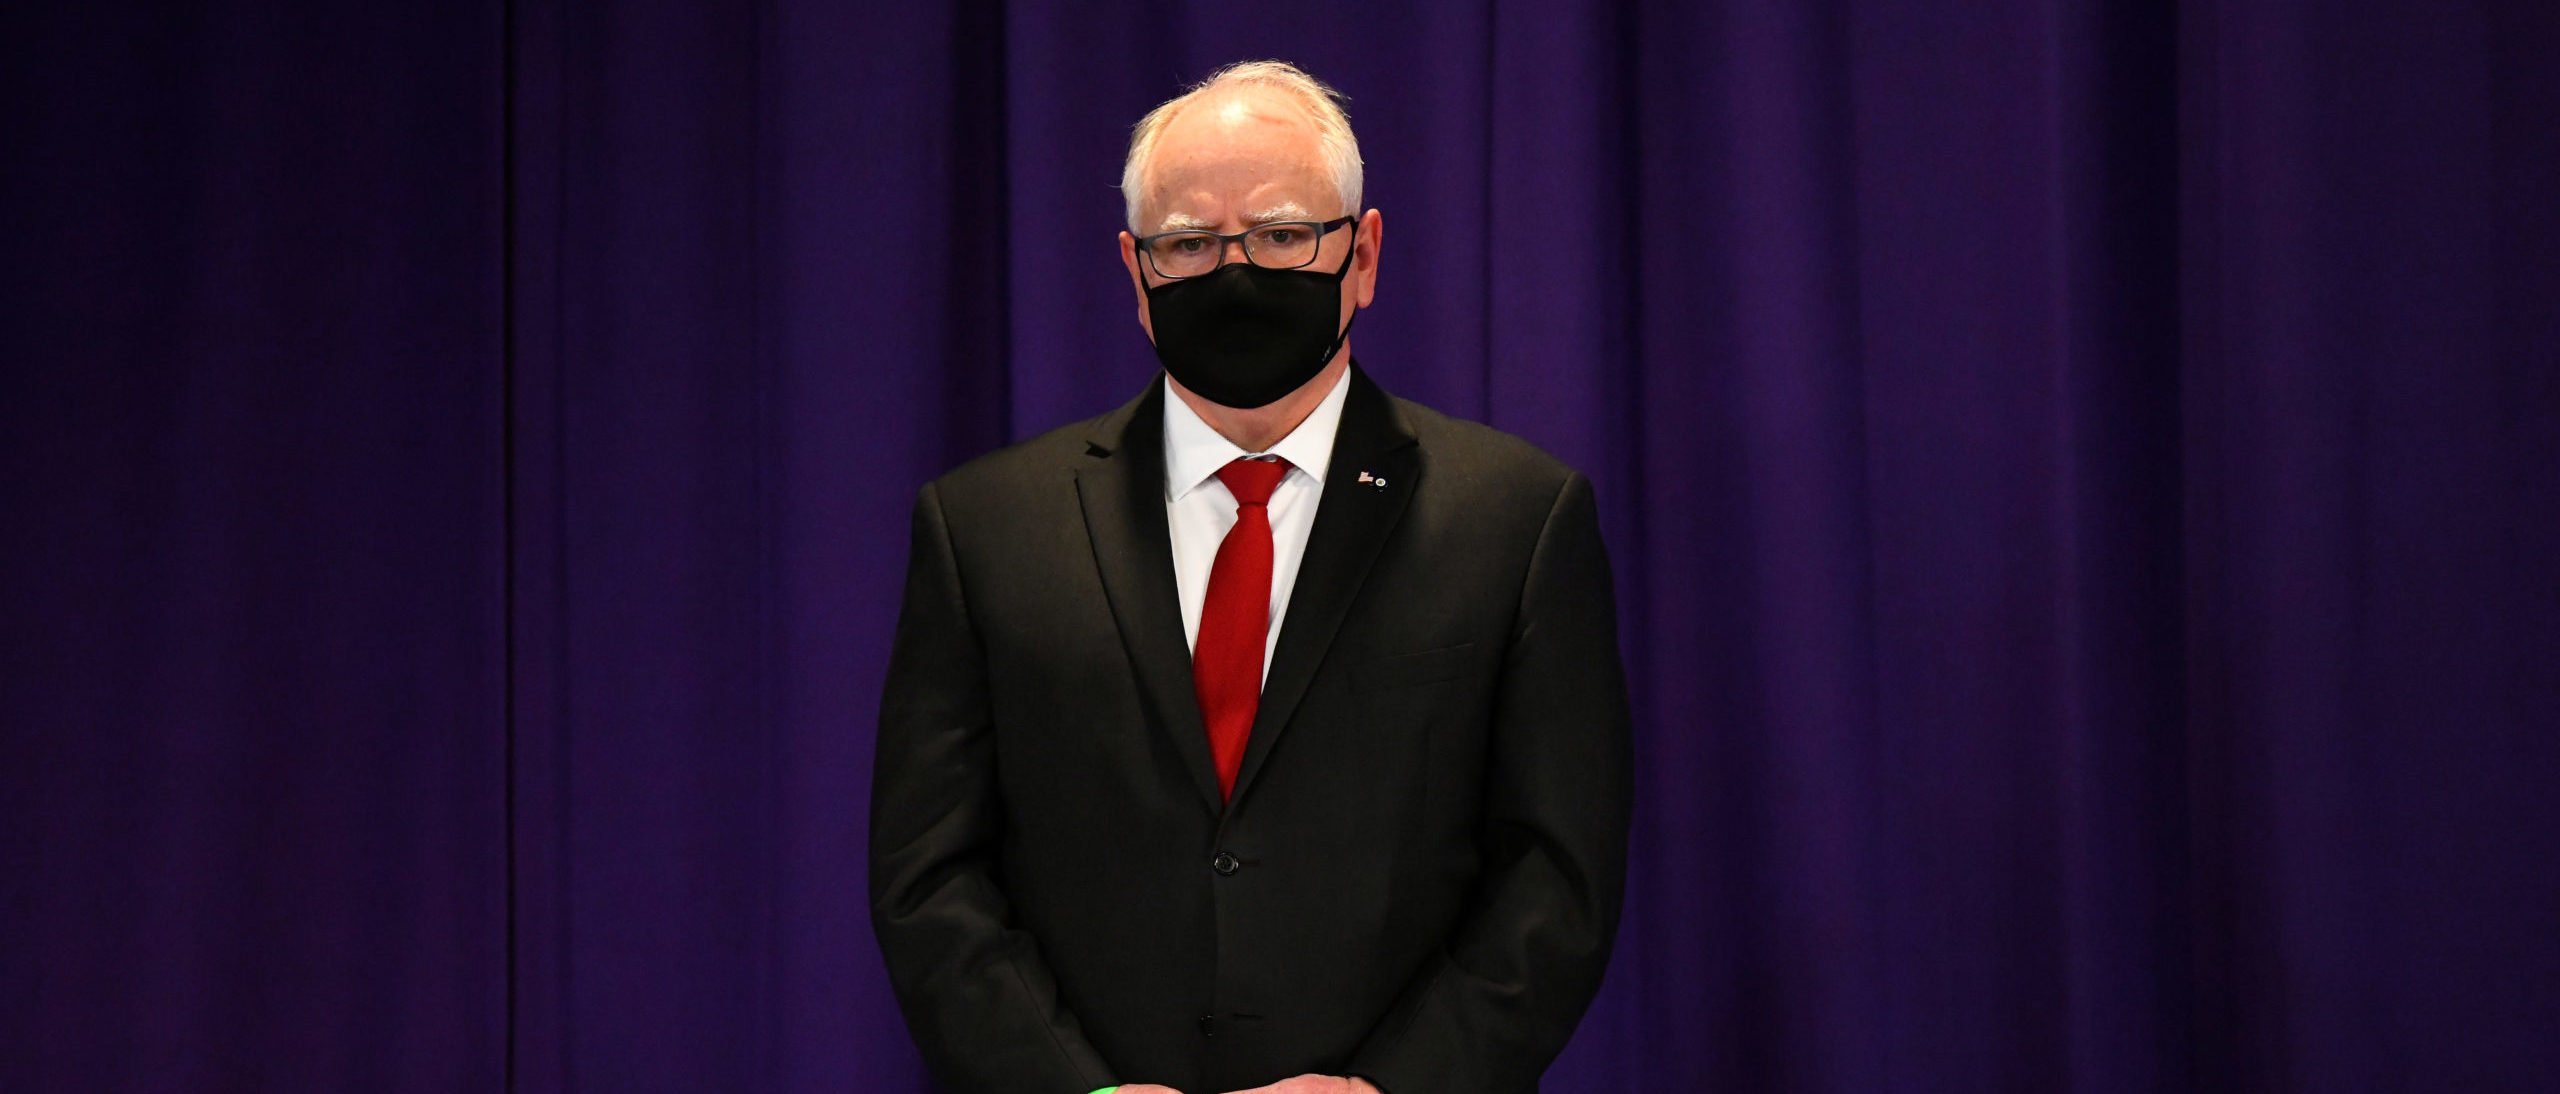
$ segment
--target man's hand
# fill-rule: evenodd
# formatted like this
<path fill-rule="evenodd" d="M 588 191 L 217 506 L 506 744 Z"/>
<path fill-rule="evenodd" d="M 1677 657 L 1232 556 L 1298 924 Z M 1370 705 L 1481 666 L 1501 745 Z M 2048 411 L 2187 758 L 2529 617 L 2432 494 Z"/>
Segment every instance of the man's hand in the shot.
<path fill-rule="evenodd" d="M 1269 1085 L 1248 1090 L 1229 1092 L 1229 1094 L 1382 1094 L 1378 1089 L 1362 1078 L 1306 1074 Z M 1123 1094 L 1127 1094 L 1130 1088 L 1123 1088 Z"/>
<path fill-rule="evenodd" d="M 1117 1094 L 1183 1094 L 1176 1089 L 1160 1085 L 1150 1084 L 1130 1084 L 1117 1087 Z"/>

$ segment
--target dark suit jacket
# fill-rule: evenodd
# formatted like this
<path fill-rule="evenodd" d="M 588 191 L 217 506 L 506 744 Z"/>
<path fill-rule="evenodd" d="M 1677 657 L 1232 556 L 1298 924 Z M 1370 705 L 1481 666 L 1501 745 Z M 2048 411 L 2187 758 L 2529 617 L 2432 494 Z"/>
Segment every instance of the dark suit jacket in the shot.
<path fill-rule="evenodd" d="M 936 1079 L 955 1094 L 1080 1094 L 1111 1083 L 1153 1082 L 1213 1094 L 1309 1073 L 1364 1075 L 1390 1094 L 1526 1092 L 1565 1042 L 1601 982 L 1620 912 L 1631 788 L 1630 735 L 1609 575 L 1587 480 L 1520 439 L 1389 396 L 1354 365 L 1329 472 L 1231 801 L 1222 806 L 1192 685 L 1164 512 L 1161 383 L 1119 410 L 977 459 L 923 488 L 914 511 L 911 561 L 882 710 L 870 813 L 870 894 L 874 924 L 906 1019 Z"/>

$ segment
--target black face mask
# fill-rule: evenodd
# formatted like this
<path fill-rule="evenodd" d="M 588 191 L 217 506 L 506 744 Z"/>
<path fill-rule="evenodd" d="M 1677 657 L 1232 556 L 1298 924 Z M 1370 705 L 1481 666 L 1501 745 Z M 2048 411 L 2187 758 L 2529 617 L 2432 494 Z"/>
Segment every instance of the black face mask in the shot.
<path fill-rule="evenodd" d="M 1354 248 L 1331 274 L 1300 269 L 1274 270 L 1235 261 L 1207 274 L 1157 285 L 1146 289 L 1156 352 L 1166 370 L 1177 383 L 1213 402 L 1242 410 L 1268 405 L 1304 385 L 1322 371 L 1347 337 L 1350 321 L 1334 327 L 1340 306 L 1339 288 L 1356 256 L 1357 221 L 1352 224 Z"/>

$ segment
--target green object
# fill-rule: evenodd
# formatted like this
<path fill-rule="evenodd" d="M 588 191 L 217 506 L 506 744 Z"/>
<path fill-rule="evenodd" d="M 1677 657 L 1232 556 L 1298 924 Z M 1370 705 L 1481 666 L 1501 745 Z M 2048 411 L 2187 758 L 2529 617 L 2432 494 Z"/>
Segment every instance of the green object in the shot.
<path fill-rule="evenodd" d="M 1120 1089 L 1117 1085 L 1108 1087 L 1099 1088 L 1089 1094 L 1113 1094 Z"/>

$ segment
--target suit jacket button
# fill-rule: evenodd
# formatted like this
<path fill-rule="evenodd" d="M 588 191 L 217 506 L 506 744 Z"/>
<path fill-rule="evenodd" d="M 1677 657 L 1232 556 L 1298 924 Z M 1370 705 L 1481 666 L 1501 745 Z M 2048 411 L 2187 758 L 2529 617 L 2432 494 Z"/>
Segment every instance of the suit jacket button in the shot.
<path fill-rule="evenodd" d="M 1241 864 L 1235 856 L 1222 850 L 1216 855 L 1211 864 L 1214 870 L 1221 875 L 1232 875 L 1237 872 Z"/>
<path fill-rule="evenodd" d="M 1216 1020 L 1214 1015 L 1204 1015 L 1198 1019 L 1198 1024 L 1201 1035 L 1205 1037 L 1215 1037 Z"/>

